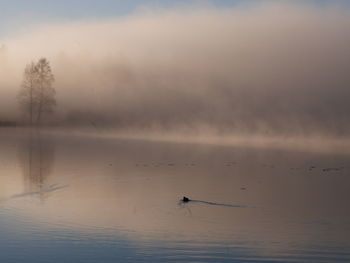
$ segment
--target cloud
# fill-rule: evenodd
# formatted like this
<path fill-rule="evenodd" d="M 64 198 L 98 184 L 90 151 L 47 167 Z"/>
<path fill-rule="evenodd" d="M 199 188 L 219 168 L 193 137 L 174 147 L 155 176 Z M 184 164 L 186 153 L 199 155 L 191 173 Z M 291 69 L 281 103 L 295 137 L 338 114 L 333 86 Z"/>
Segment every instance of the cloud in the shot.
<path fill-rule="evenodd" d="M 0 51 L 0 78 L 1 102 L 14 100 L 20 83 L 24 65 L 43 56 L 50 60 L 55 74 L 59 106 L 57 116 L 71 122 L 112 124 L 119 128 L 198 129 L 205 127 L 221 132 L 253 132 L 275 134 L 297 134 L 316 133 L 338 135 L 348 135 L 350 131 L 349 117 L 350 77 L 350 10 L 339 5 L 315 5 L 298 2 L 263 1 L 224 9 L 207 5 L 188 8 L 182 7 L 165 10 L 149 10 L 136 13 L 127 17 L 102 21 L 85 21 L 70 23 L 43 25 L 11 38 L 0 41 L 6 44 L 6 49 Z M 8 103 L 6 112 L 15 112 L 15 103 Z"/>

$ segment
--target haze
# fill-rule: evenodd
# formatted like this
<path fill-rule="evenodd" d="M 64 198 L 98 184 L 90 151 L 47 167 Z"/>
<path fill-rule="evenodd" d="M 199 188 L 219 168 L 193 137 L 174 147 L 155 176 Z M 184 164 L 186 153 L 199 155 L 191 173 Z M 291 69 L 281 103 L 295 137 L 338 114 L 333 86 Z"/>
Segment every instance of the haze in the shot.
<path fill-rule="evenodd" d="M 171 262 L 303 262 L 350 262 L 350 212 L 348 208 L 350 177 L 350 103 L 350 0 L 63 0 L 58 1 L 32 0 L 0 1 L 0 262 L 30 263 Z"/>
<path fill-rule="evenodd" d="M 168 8 L 144 8 L 128 16 L 100 20 L 32 25 L 29 30 L 16 32 L 0 40 L 0 119 L 21 120 L 16 98 L 20 85 L 25 65 L 42 57 L 48 58 L 55 74 L 58 106 L 54 118 L 57 123 L 63 125 L 81 125 L 112 126 L 119 129 L 176 130 L 208 130 L 223 133 L 247 133 L 289 135 L 302 135 L 315 134 L 336 137 L 348 136 L 350 131 L 349 119 L 350 47 L 350 10 L 342 4 L 326 5 L 309 4 L 299 1 L 264 1 L 231 7 L 221 8 L 208 4 L 199 4 Z"/>

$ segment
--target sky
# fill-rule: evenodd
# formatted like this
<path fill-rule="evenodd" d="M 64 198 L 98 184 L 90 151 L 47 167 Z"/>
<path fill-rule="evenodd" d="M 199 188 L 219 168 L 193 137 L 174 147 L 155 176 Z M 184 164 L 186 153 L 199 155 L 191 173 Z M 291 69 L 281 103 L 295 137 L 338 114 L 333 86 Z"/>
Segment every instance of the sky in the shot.
<path fill-rule="evenodd" d="M 113 1 L 82 1 L 70 1 L 43 2 L 25 1 L 3 1 L 1 11 L 7 10 L 7 16 L 0 16 L 3 21 L 0 39 L 0 119 L 14 119 L 20 116 L 16 99 L 22 79 L 25 65 L 44 56 L 50 61 L 56 79 L 57 103 L 56 116 L 68 122 L 93 123 L 100 125 L 107 123 L 132 129 L 142 127 L 167 130 L 215 130 L 219 132 L 255 132 L 267 134 L 308 134 L 315 133 L 338 136 L 350 136 L 349 102 L 350 87 L 350 9 L 344 8 L 349 1 L 249 1 L 249 5 L 237 5 L 236 1 L 197 2 L 192 4 L 169 1 Z"/>
<path fill-rule="evenodd" d="M 41 23 L 69 21 L 98 19 L 109 18 L 119 16 L 124 16 L 134 12 L 139 9 L 146 6 L 151 6 L 166 7 L 184 4 L 195 3 L 205 3 L 221 7 L 230 7 L 241 3 L 260 2 L 264 2 L 264 0 L 195 0 L 191 1 L 185 0 L 127 0 L 61 0 L 0 0 L 0 36 L 4 36 L 25 28 L 29 25 Z M 340 2 L 346 2 L 346 0 L 307 0 L 307 2 L 315 2 L 316 4 Z M 291 0 L 288 2 L 295 2 L 299 0 Z M 285 0 L 279 0 L 280 3 Z"/>
<path fill-rule="evenodd" d="M 121 0 L 40 0 L 0 0 L 0 36 L 5 35 L 22 28 L 30 24 L 48 22 L 57 22 L 77 20 L 83 20 L 109 18 L 119 16 L 127 15 L 144 6 L 170 6 L 189 3 L 191 1 L 181 0 L 127 0 L 129 1 Z M 218 6 L 231 6 L 243 0 L 213 0 L 209 2 Z M 200 3 L 205 1 L 196 1 Z"/>

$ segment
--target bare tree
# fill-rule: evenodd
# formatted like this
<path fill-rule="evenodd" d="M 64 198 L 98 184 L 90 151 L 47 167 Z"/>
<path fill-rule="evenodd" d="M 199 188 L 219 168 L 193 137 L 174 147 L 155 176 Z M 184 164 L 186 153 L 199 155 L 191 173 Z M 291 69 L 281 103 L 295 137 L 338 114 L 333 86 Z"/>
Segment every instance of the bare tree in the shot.
<path fill-rule="evenodd" d="M 33 119 L 34 111 L 36 111 L 37 105 L 37 97 L 36 99 L 37 93 L 37 79 L 36 81 L 37 76 L 36 71 L 37 71 L 34 62 L 31 62 L 33 63 L 27 65 L 25 69 L 23 78 L 22 87 L 19 94 L 19 100 L 21 108 L 21 109 L 25 115 L 29 113 L 30 122 L 31 126 L 33 123 Z"/>
<path fill-rule="evenodd" d="M 22 110 L 25 115 L 29 115 L 30 124 L 40 124 L 42 117 L 45 113 L 53 113 L 54 108 L 56 105 L 56 101 L 55 96 L 56 92 L 53 87 L 54 77 L 49 63 L 46 58 L 42 58 L 37 63 L 31 62 L 33 63 L 27 65 L 24 72 L 23 81 L 21 87 L 19 95 L 19 99 L 20 105 Z"/>

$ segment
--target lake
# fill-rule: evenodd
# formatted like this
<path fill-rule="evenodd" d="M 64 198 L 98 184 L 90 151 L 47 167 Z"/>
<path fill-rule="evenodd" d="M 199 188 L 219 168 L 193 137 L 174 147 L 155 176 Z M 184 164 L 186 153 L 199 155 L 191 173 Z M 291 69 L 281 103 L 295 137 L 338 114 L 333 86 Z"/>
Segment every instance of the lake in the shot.
<path fill-rule="evenodd" d="M 321 152 L 261 147 L 186 143 L 78 135 L 66 133 L 48 133 L 37 131 L 21 132 L 18 128 L 0 130 L 0 262 L 63 262 L 67 263 L 110 262 L 350 262 L 350 154 L 329 151 Z M 190 202 L 180 202 L 183 196 L 189 197 Z"/>

